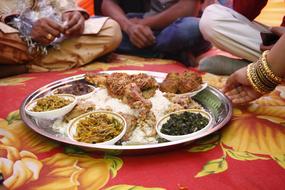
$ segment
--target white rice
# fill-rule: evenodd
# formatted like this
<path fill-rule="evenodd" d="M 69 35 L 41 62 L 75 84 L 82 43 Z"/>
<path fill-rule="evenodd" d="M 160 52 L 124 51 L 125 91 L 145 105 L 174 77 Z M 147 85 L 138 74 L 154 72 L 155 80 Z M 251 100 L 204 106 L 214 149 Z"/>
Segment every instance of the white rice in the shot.
<path fill-rule="evenodd" d="M 122 145 L 136 145 L 149 144 L 153 144 L 158 143 L 158 142 L 155 137 L 149 137 L 144 133 L 150 134 L 152 130 L 151 128 L 147 127 L 143 128 L 145 129 L 145 132 L 143 130 L 139 127 L 137 127 L 133 132 L 131 136 L 128 141 L 124 142 L 122 142 Z"/>
<path fill-rule="evenodd" d="M 112 98 L 108 93 L 106 89 L 101 89 L 88 99 L 88 102 L 94 103 L 96 106 L 96 110 L 103 110 L 110 109 L 115 112 L 120 112 L 131 115 L 138 116 L 138 112 L 132 109 L 127 105 L 120 100 L 116 98 Z M 143 131 L 142 126 L 135 129 L 132 134 L 128 141 L 124 142 L 123 141 L 123 145 L 149 144 L 158 143 L 155 137 L 151 137 L 147 136 L 152 132 L 154 126 L 150 126 L 146 125 L 147 126 L 143 126 Z M 151 110 L 154 114 L 157 120 L 164 116 L 165 111 L 168 109 L 171 103 L 168 99 L 164 97 L 162 92 L 157 89 L 155 95 L 149 99 L 152 103 L 152 106 Z M 65 136 L 66 136 L 66 129 L 71 121 L 68 123 L 63 122 L 62 118 L 57 120 L 56 120 L 52 126 L 53 130 Z"/>
<path fill-rule="evenodd" d="M 63 136 L 67 136 L 66 132 L 67 128 L 70 123 L 70 122 L 68 123 L 64 122 L 62 118 L 58 119 L 53 123 L 52 128 L 54 131 L 59 133 L 63 135 Z"/>
<path fill-rule="evenodd" d="M 152 108 L 151 110 L 154 114 L 156 118 L 156 120 L 158 120 L 166 114 L 164 114 L 165 112 L 168 108 L 170 104 L 170 101 L 166 98 L 164 97 L 162 92 L 160 90 L 156 90 L 156 92 L 154 96 L 150 98 L 150 100 L 152 103 Z"/>
<path fill-rule="evenodd" d="M 112 98 L 112 97 L 108 95 L 108 93 L 106 89 L 102 89 L 97 92 L 90 98 L 88 100 L 96 105 L 96 110 L 105 109 L 111 109 L 115 112 L 120 112 L 132 115 L 136 115 L 136 113 L 127 105 L 123 103 L 122 102 L 122 101 L 116 98 Z"/>

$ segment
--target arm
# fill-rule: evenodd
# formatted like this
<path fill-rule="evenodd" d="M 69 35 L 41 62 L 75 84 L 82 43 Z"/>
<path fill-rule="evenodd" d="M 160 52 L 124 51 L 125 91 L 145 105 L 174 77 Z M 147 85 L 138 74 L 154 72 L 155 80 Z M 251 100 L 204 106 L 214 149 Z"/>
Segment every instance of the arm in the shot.
<path fill-rule="evenodd" d="M 103 15 L 108 16 L 112 18 L 118 22 L 124 32 L 127 32 L 127 29 L 133 24 L 127 17 L 122 9 L 121 9 L 116 0 L 103 0 L 102 5 L 102 11 Z"/>
<path fill-rule="evenodd" d="M 242 104 L 247 103 L 256 99 L 263 95 L 259 93 L 254 89 L 254 88 L 251 83 L 248 79 L 247 74 L 247 67 L 245 67 L 241 69 L 232 74 L 227 81 L 225 86 L 223 90 L 227 96 L 231 99 L 233 103 L 238 104 Z M 269 67 L 274 74 L 279 77 L 283 78 L 283 82 L 285 78 L 285 61 L 284 63 L 285 56 L 284 51 L 285 53 L 285 35 L 282 35 L 282 36 L 269 52 L 267 56 L 267 62 Z M 254 72 L 256 72 L 256 67 L 254 67 Z M 261 82 L 263 81 L 258 81 Z"/>
<path fill-rule="evenodd" d="M 162 12 L 156 15 L 148 17 L 145 18 L 140 21 L 141 24 L 146 25 L 152 28 L 153 29 L 160 29 L 164 28 L 173 22 L 177 19 L 182 17 L 193 16 L 198 16 L 199 11 L 201 7 L 201 5 L 200 0 L 179 0 L 178 2 L 169 8 Z"/>
<path fill-rule="evenodd" d="M 124 12 L 117 3 L 117 1 L 113 0 L 104 0 L 102 4 L 102 11 L 103 15 L 109 16 L 118 22 L 124 32 L 128 34 L 130 40 L 133 45 L 139 48 L 144 48 L 151 45 L 155 42 L 155 38 L 151 29 L 151 28 L 145 25 L 138 23 L 133 22 L 127 18 L 127 17 Z"/>
<path fill-rule="evenodd" d="M 79 7 L 78 6 L 75 0 L 57 0 L 55 7 L 62 13 L 62 20 L 64 24 L 64 32 L 65 36 L 70 37 L 74 37 L 79 36 L 83 33 L 85 20 L 89 18 L 89 14 L 83 9 Z"/>
<path fill-rule="evenodd" d="M 282 36 L 278 41 L 273 47 L 270 51 L 267 57 L 267 60 L 270 65 L 270 67 L 274 73 L 278 76 L 283 78 L 284 80 L 285 78 L 285 61 L 284 63 L 285 57 L 285 53 L 284 55 L 285 49 L 285 35 L 282 35 Z"/>

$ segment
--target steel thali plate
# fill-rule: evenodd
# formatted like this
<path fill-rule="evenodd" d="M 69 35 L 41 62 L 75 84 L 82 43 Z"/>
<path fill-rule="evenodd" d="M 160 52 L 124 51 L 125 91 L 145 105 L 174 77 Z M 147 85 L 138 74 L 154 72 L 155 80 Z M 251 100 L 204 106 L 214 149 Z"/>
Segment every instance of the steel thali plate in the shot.
<path fill-rule="evenodd" d="M 25 98 L 21 106 L 20 110 L 20 114 L 22 119 L 26 125 L 36 132 L 44 136 L 57 141 L 64 143 L 81 147 L 88 150 L 95 151 L 106 152 L 114 154 L 126 154 L 130 155 L 160 152 L 175 149 L 179 147 L 187 145 L 196 140 L 211 134 L 220 129 L 231 119 L 232 113 L 232 106 L 228 98 L 222 93 L 214 87 L 209 86 L 204 90 L 192 97 L 196 101 L 200 104 L 211 114 L 214 119 L 214 123 L 210 129 L 202 133 L 193 139 L 186 139 L 170 142 L 166 142 L 154 144 L 138 145 L 103 145 L 89 144 L 73 141 L 67 137 L 64 137 L 56 132 L 51 130 L 50 123 L 42 123 L 37 120 L 26 114 L 25 110 L 25 106 L 30 102 L 37 98 L 44 96 L 49 93 L 53 90 L 61 86 L 77 81 L 84 81 L 85 74 L 81 74 L 55 81 L 44 86 L 35 91 Z M 149 75 L 154 77 L 158 82 L 162 82 L 168 73 L 146 71 L 126 70 L 115 70 L 113 71 L 106 71 L 101 73 L 110 74 L 114 72 L 124 72 L 128 74 L 132 74 L 145 73 Z"/>

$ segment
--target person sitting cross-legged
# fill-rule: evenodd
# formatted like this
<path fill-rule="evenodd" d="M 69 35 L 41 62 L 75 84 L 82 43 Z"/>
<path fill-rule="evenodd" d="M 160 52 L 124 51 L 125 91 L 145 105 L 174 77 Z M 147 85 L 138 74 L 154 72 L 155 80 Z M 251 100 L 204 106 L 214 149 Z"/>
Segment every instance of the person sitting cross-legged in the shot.
<path fill-rule="evenodd" d="M 205 52 L 211 48 L 211 44 L 202 37 L 199 28 L 199 14 L 202 6 L 203 0 L 152 0 L 149 2 L 145 0 L 140 1 L 136 0 L 127 1 L 125 0 L 103 0 L 102 2 L 101 11 L 103 15 L 111 17 L 119 23 L 123 32 L 123 39 L 117 51 L 117 52 L 121 53 L 146 56 L 151 57 L 159 57 L 175 59 L 187 66 L 194 66 L 196 65 L 194 57 Z"/>
<path fill-rule="evenodd" d="M 258 59 L 264 50 L 271 49 L 272 46 L 281 35 L 285 33 L 285 23 L 284 16 L 283 21 L 280 27 L 270 27 L 254 21 L 254 20 L 260 13 L 263 8 L 267 5 L 268 1 L 266 0 L 250 0 L 246 1 L 242 0 L 233 0 L 233 9 L 220 5 L 216 4 L 208 6 L 204 11 L 200 21 L 200 29 L 205 39 L 211 42 L 214 46 L 235 56 L 241 59 L 237 59 L 219 55 L 203 59 L 199 64 L 199 68 L 201 71 L 210 72 L 215 74 L 228 75 L 241 68 Z"/>
<path fill-rule="evenodd" d="M 91 62 L 95 59 L 112 51 L 120 44 L 122 37 L 120 27 L 117 22 L 106 17 L 96 18 L 90 18 L 87 12 L 77 6 L 74 0 L 40 0 L 36 1 L 32 0 L 27 1 L 13 0 L 7 1 L 0 1 L 0 59 L 1 77 L 26 72 L 55 71 L 65 70 L 81 66 Z"/>

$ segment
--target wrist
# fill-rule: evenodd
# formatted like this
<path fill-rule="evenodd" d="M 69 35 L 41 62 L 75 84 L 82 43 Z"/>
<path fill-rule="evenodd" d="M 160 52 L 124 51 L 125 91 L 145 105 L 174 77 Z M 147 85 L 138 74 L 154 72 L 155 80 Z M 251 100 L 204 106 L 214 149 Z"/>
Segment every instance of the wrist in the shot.
<path fill-rule="evenodd" d="M 129 29 L 134 25 L 132 22 L 128 21 L 126 23 L 125 21 L 122 25 L 122 30 L 126 33 L 128 34 L 129 33 Z"/>
<path fill-rule="evenodd" d="M 257 62 L 251 64 L 247 66 L 247 76 L 248 80 L 253 88 L 255 89 L 255 91 L 261 94 L 266 94 L 274 90 L 276 86 L 277 86 L 282 83 L 283 79 L 274 73 L 270 67 L 267 61 L 267 55 L 268 51 L 265 51 Z"/>

